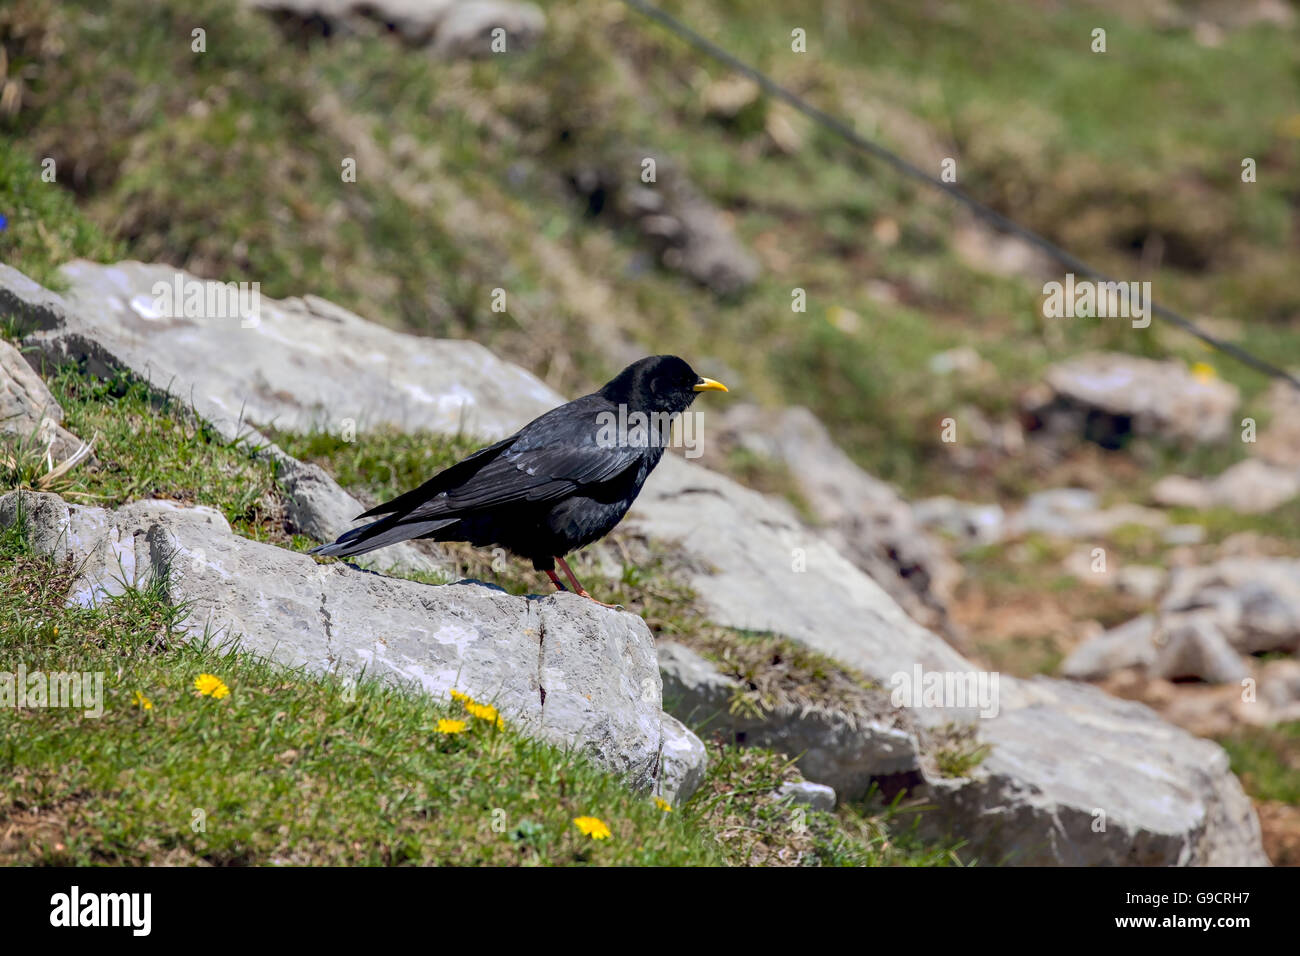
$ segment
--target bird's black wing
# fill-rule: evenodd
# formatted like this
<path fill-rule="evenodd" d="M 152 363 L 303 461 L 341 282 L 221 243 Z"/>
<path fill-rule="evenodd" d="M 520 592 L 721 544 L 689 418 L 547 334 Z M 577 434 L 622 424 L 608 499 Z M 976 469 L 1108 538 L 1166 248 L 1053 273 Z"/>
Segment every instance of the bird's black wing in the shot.
<path fill-rule="evenodd" d="M 533 422 L 464 479 L 446 484 L 402 515 L 402 522 L 470 514 L 508 505 L 559 500 L 583 487 L 612 481 L 642 464 L 647 449 L 641 445 L 602 440 L 593 409 L 579 406 L 577 402 L 561 407 Z"/>
<path fill-rule="evenodd" d="M 468 480 L 479 470 L 488 464 L 520 437 L 516 434 L 476 452 L 459 462 L 445 469 L 418 487 L 357 516 L 357 519 L 407 512 L 450 488 L 455 487 Z"/>

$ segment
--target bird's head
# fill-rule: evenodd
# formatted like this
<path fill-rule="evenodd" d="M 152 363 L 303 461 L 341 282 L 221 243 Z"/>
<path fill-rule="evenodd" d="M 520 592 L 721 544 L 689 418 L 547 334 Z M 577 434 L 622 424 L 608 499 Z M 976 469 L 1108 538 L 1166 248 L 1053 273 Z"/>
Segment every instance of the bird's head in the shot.
<path fill-rule="evenodd" d="M 626 405 L 631 409 L 645 411 L 681 412 L 690 406 L 698 393 L 706 391 L 729 391 L 722 383 L 698 375 L 683 359 L 669 354 L 644 358 L 630 365 L 600 390 L 601 395 L 612 402 Z"/>

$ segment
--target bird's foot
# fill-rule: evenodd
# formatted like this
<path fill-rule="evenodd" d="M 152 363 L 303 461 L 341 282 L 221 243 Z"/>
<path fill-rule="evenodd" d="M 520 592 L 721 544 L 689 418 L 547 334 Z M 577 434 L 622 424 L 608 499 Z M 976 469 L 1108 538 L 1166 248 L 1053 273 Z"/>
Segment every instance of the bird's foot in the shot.
<path fill-rule="evenodd" d="M 597 600 L 582 586 L 563 557 L 557 557 L 556 559 L 568 578 L 573 588 L 573 592 L 593 602 L 609 609 L 625 610 L 621 605 L 611 605 Z M 559 586 L 559 582 L 553 571 L 548 572 L 554 582 Z"/>
<path fill-rule="evenodd" d="M 601 606 L 609 609 L 624 610 L 626 609 L 621 605 L 609 604 L 598 600 L 589 593 L 584 588 L 575 592 L 580 596 L 584 597 Z"/>

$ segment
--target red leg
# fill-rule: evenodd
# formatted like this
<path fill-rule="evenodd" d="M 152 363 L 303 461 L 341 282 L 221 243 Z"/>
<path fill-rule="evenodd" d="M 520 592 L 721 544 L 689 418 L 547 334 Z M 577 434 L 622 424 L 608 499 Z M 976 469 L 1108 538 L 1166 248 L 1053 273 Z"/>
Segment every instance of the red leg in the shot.
<path fill-rule="evenodd" d="M 556 558 L 559 563 L 566 576 L 572 584 L 575 592 L 581 596 L 585 597 L 594 602 L 608 608 L 614 608 L 618 606 L 598 601 L 589 594 L 582 586 L 565 560 L 561 557 Z"/>
<path fill-rule="evenodd" d="M 553 570 L 547 570 L 546 573 L 558 591 L 565 591 L 566 589 Z"/>

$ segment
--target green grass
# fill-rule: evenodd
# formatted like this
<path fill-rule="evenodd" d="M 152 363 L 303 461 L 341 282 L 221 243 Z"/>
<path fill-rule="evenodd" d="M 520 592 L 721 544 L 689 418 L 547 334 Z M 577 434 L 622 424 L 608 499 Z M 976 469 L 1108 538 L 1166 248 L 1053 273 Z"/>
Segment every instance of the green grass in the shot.
<path fill-rule="evenodd" d="M 74 258 L 114 261 L 125 255 L 125 246 L 119 241 L 106 237 L 74 202 L 71 194 L 59 185 L 42 181 L 40 161 L 9 139 L 0 135 L 0 213 L 7 222 L 0 232 L 0 261 L 20 268 L 36 281 L 55 290 L 62 288 L 63 281 L 56 271 L 58 266 Z"/>
<path fill-rule="evenodd" d="M 186 407 L 125 373 L 106 379 L 90 378 L 71 366 L 49 371 L 47 383 L 64 411 L 64 427 L 86 442 L 94 439 L 97 462 L 78 465 L 48 489 L 78 503 L 111 506 L 143 498 L 164 498 L 190 505 L 205 505 L 221 511 L 239 534 L 258 540 L 300 547 L 309 541 L 289 531 L 273 464 L 257 457 L 247 445 L 226 442 Z M 18 455 L 16 468 L 0 469 L 0 488 L 31 486 L 45 469 Z"/>
<path fill-rule="evenodd" d="M 1256 799 L 1279 801 L 1293 805 L 1300 804 L 1300 721 L 1267 728 L 1246 728 L 1218 741 L 1229 753 L 1233 771 L 1240 776 L 1244 788 Z"/>
<path fill-rule="evenodd" d="M 936 768 L 942 776 L 950 778 L 967 778 L 991 753 L 991 745 L 977 743 L 975 727 L 970 726 L 946 725 L 933 732 L 933 757 Z"/>
<path fill-rule="evenodd" d="M 341 435 L 322 432 L 301 434 L 273 431 L 270 436 L 288 453 L 299 460 L 324 465 L 341 485 L 379 501 L 391 499 L 423 483 L 439 471 L 462 459 L 485 444 L 469 437 L 450 437 L 426 433 L 405 433 L 390 429 L 372 429 L 346 441 Z"/>

